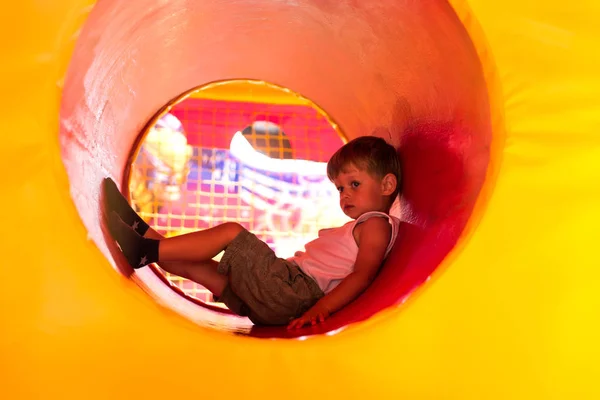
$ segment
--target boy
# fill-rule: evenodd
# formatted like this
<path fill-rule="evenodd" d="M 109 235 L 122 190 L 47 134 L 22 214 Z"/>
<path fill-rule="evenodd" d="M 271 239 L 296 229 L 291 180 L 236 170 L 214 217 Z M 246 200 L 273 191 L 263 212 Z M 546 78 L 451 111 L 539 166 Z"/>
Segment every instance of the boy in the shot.
<path fill-rule="evenodd" d="M 288 330 L 324 322 L 329 316 L 352 301 L 369 286 L 394 244 L 400 220 L 388 214 L 393 202 L 399 193 L 401 178 L 400 160 L 394 147 L 377 137 L 367 136 L 354 139 L 339 149 L 327 163 L 327 175 L 340 192 L 340 206 L 345 214 L 353 220 L 340 227 L 320 230 L 318 238 L 308 243 L 304 252 L 298 252 L 288 260 L 278 258 L 268 246 L 238 223 L 229 222 L 204 230 L 165 239 L 151 239 L 158 237 L 131 208 L 111 179 L 105 179 L 105 189 L 110 213 L 109 230 L 132 267 L 136 269 L 157 261 L 164 270 L 199 283 L 208 289 L 235 313 L 249 318 L 253 323 L 273 325 L 288 324 Z M 224 250 L 220 263 L 211 259 Z"/>

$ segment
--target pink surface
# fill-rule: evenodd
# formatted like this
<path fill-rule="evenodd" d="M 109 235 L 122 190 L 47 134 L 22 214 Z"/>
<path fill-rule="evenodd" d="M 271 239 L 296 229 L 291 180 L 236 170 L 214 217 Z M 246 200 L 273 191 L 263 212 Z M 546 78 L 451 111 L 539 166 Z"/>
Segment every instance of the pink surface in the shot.
<path fill-rule="evenodd" d="M 376 2 L 305 0 L 293 2 L 252 1 L 210 2 L 178 1 L 143 8 L 139 3 L 104 0 L 96 5 L 79 39 L 63 90 L 60 138 L 64 163 L 69 175 L 73 199 L 92 238 L 107 257 L 111 257 L 98 219 L 100 181 L 107 174 L 120 181 L 135 138 L 153 114 L 172 98 L 197 85 L 219 80 L 245 78 L 264 80 L 287 87 L 316 102 L 338 123 L 348 138 L 370 134 L 385 137 L 401 150 L 405 172 L 404 202 L 408 223 L 404 225 L 394 250 L 375 283 L 362 296 L 318 328 L 307 328 L 292 335 L 321 333 L 367 318 L 383 308 L 396 304 L 431 273 L 457 241 L 469 217 L 486 172 L 491 134 L 486 87 L 474 49 L 450 6 L 444 0 L 421 2 L 389 0 Z M 264 337 L 289 335 L 282 329 L 255 328 L 251 334 Z"/>
<path fill-rule="evenodd" d="M 293 149 L 296 158 L 315 161 L 326 162 L 339 146 L 340 139 L 327 120 L 321 116 L 311 107 L 299 105 L 288 105 L 253 103 L 234 101 L 221 101 L 189 98 L 171 108 L 170 113 L 174 115 L 181 121 L 190 145 L 199 147 L 228 149 L 232 138 L 235 133 L 242 130 L 255 121 L 269 121 L 278 125 L 285 133 Z"/>

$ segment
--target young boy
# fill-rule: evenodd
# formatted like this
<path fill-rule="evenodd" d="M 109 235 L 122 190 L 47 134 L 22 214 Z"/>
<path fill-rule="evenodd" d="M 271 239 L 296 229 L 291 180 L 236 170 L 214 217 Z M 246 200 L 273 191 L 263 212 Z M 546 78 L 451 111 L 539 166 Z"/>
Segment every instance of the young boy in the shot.
<path fill-rule="evenodd" d="M 268 246 L 238 223 L 229 222 L 204 230 L 170 238 L 154 239 L 160 237 L 133 211 L 112 180 L 105 179 L 105 189 L 110 213 L 109 230 L 132 267 L 140 268 L 156 261 L 164 270 L 199 283 L 208 289 L 235 313 L 249 318 L 253 323 L 273 325 L 288 324 L 289 329 L 320 323 L 353 300 L 369 286 L 392 247 L 397 235 L 399 220 L 389 215 L 389 211 L 399 192 L 401 177 L 400 162 L 395 148 L 378 137 L 366 136 L 354 139 L 339 149 L 327 163 L 327 174 L 340 192 L 340 206 L 345 214 L 353 220 L 340 227 L 320 230 L 318 238 L 308 243 L 305 250 L 288 259 L 279 259 Z M 220 263 L 211 259 L 224 250 Z"/>

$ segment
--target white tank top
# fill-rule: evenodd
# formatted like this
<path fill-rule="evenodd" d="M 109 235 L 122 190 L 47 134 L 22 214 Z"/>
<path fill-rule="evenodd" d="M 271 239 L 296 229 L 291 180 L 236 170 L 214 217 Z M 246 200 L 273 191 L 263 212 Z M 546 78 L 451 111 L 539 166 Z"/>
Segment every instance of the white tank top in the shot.
<path fill-rule="evenodd" d="M 359 224 L 374 216 L 387 218 L 392 227 L 392 233 L 384 257 L 387 257 L 393 246 L 397 237 L 400 220 L 397 218 L 384 213 L 375 211 L 366 213 L 340 227 L 319 230 L 318 238 L 306 244 L 304 252 L 298 251 L 289 260 L 296 263 L 305 273 L 315 280 L 323 292 L 327 293 L 334 289 L 341 281 L 353 271 L 358 252 L 358 246 L 353 236 L 354 228 Z"/>

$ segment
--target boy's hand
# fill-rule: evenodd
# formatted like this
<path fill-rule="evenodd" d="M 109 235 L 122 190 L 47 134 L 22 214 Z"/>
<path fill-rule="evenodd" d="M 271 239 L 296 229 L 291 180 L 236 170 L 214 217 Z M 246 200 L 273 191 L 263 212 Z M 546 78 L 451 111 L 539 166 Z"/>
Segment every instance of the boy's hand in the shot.
<path fill-rule="evenodd" d="M 291 321 L 287 328 L 289 330 L 293 329 L 297 329 L 302 327 L 308 324 L 315 325 L 324 322 L 330 315 L 330 311 L 319 302 L 318 302 L 301 316 L 301 317 Z"/>

